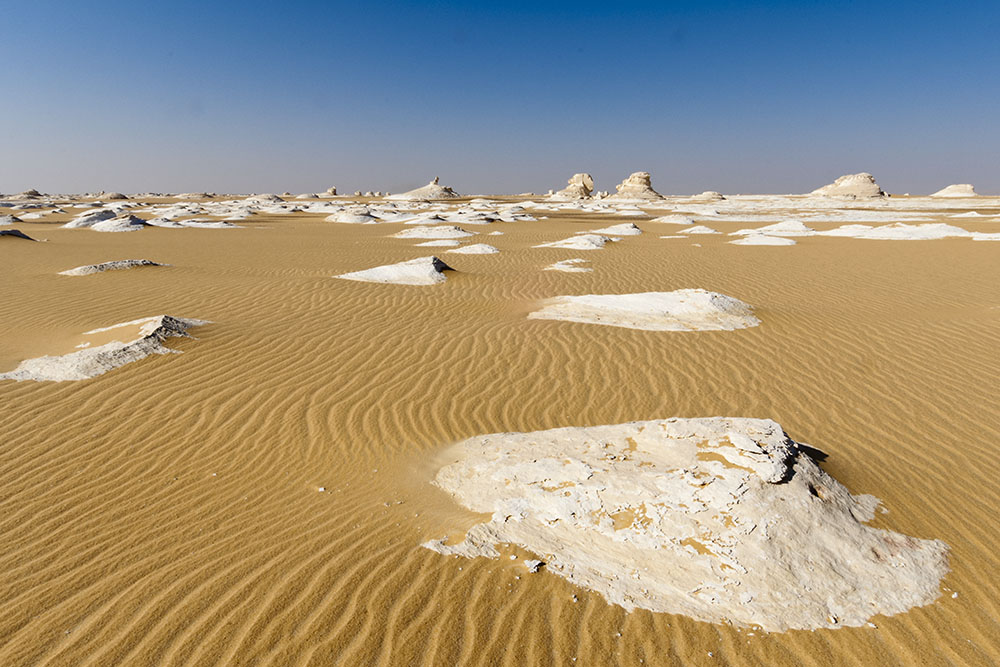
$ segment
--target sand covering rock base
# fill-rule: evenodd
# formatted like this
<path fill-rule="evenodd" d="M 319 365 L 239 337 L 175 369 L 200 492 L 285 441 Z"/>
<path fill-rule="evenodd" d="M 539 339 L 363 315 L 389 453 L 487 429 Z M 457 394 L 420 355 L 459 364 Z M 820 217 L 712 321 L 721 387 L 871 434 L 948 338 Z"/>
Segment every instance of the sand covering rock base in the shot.
<path fill-rule="evenodd" d="M 751 306 L 733 297 L 700 289 L 682 289 L 670 292 L 569 296 L 559 296 L 542 301 L 542 308 L 527 315 L 532 319 L 549 319 L 657 331 L 688 331 L 733 330 L 757 326 L 761 323 L 754 315 Z"/>
<path fill-rule="evenodd" d="M 163 345 L 166 339 L 172 337 L 191 337 L 186 332 L 189 328 L 208 324 L 203 320 L 177 318 L 166 315 L 140 319 L 86 332 L 84 335 L 105 334 L 116 329 L 122 329 L 122 333 L 134 333 L 138 327 L 137 337 L 127 341 L 114 340 L 99 346 L 86 348 L 61 356 L 48 356 L 22 361 L 14 371 L 0 374 L 0 380 L 68 381 L 90 379 L 129 363 L 140 360 L 152 354 L 180 353 Z"/>
<path fill-rule="evenodd" d="M 544 559 L 547 569 L 631 611 L 637 608 L 778 631 L 863 625 L 876 614 L 893 615 L 937 599 L 940 579 L 948 572 L 945 543 L 868 527 L 879 501 L 870 495 L 855 496 L 829 475 L 771 419 L 719 418 L 673 419 L 600 426 L 478 436 L 459 443 L 447 452 L 452 461 L 438 472 L 434 482 L 471 511 L 492 514 L 491 520 L 472 526 L 461 543 L 449 546 L 444 539 L 423 545 L 445 555 L 498 557 L 497 543 L 515 543 Z"/>

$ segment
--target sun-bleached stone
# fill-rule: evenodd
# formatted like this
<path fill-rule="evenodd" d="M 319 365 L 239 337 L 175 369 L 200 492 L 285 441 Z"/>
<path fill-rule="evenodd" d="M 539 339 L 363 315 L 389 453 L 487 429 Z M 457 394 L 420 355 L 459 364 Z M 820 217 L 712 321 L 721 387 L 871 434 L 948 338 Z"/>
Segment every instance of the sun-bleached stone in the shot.
<path fill-rule="evenodd" d="M 551 197 L 555 199 L 569 200 L 578 199 L 585 199 L 590 197 L 592 193 L 594 185 L 594 181 L 591 175 L 586 173 L 576 173 L 568 181 L 567 187 L 552 194 Z"/>
<path fill-rule="evenodd" d="M 541 301 L 541 308 L 528 314 L 529 319 L 547 319 L 655 331 L 701 331 L 742 329 L 757 326 L 761 322 L 754 316 L 752 307 L 736 298 L 702 289 L 682 289 L 669 292 L 567 296 L 559 296 Z"/>
<path fill-rule="evenodd" d="M 368 207 L 362 206 L 356 206 L 331 214 L 325 218 L 325 222 L 330 222 L 350 224 L 374 224 L 380 221 L 373 215 Z"/>
<path fill-rule="evenodd" d="M 515 544 L 536 555 L 548 570 L 630 611 L 638 608 L 771 631 L 864 626 L 874 615 L 894 615 L 934 601 L 947 568 L 947 544 L 866 526 L 880 503 L 874 496 L 853 494 L 810 459 L 809 448 L 792 440 L 772 420 L 718 417 L 701 419 L 669 419 L 611 425 L 483 435 L 460 442 L 441 454 L 447 461 L 433 481 L 465 508 L 491 517 L 471 528 L 457 545 L 434 539 L 423 546 L 445 555 L 499 558 L 499 544 Z"/>
<path fill-rule="evenodd" d="M 496 254 L 500 252 L 497 248 L 491 245 L 482 243 L 459 247 L 445 252 L 449 253 L 462 254 Z"/>
<path fill-rule="evenodd" d="M 126 214 L 109 219 L 100 221 L 90 226 L 91 231 L 104 232 L 125 232 L 138 231 L 148 226 L 146 221 L 134 215 Z"/>
<path fill-rule="evenodd" d="M 432 181 L 425 186 L 406 192 L 385 197 L 387 200 L 427 201 L 461 198 L 461 195 L 455 192 L 452 188 L 445 186 L 439 185 L 439 178 L 435 177 Z"/>
<path fill-rule="evenodd" d="M 613 239 L 604 235 L 588 233 L 583 233 L 563 240 L 535 245 L 534 248 L 556 248 L 580 250 L 597 250 L 601 249 L 609 242 L 613 241 Z"/>
<path fill-rule="evenodd" d="M 570 273 L 574 273 L 593 272 L 592 268 L 585 267 L 580 265 L 589 261 L 581 258 L 575 258 L 560 261 L 546 267 L 542 270 L 565 272 Z"/>
<path fill-rule="evenodd" d="M 931 197 L 948 198 L 956 198 L 979 197 L 978 193 L 976 193 L 972 184 L 952 184 L 930 195 Z"/>
<path fill-rule="evenodd" d="M 462 238 L 474 235 L 476 233 L 467 231 L 455 225 L 440 225 L 436 226 L 417 226 L 406 229 L 393 235 L 392 238 L 409 239 L 421 238 L 424 239 L 451 239 Z"/>
<path fill-rule="evenodd" d="M 586 233 L 595 234 L 600 234 L 614 236 L 633 236 L 642 234 L 642 230 L 633 223 L 621 223 L 623 224 L 613 225 L 602 229 L 592 230 Z"/>
<path fill-rule="evenodd" d="M 872 198 L 885 196 L 885 192 L 880 188 L 871 174 L 862 171 L 862 173 L 845 175 L 838 178 L 832 183 L 815 190 L 810 194 L 822 196 L 834 196 L 854 198 Z"/>
<path fill-rule="evenodd" d="M 125 260 L 118 260 L 95 264 L 82 266 L 59 272 L 59 275 L 76 276 L 81 276 L 116 270 L 124 270 L 138 267 L 149 266 L 168 266 L 163 264 L 144 259 L 127 259 Z"/>
<path fill-rule="evenodd" d="M 189 337 L 187 329 L 210 323 L 203 320 L 176 318 L 166 314 L 127 322 L 86 332 L 84 337 L 120 329 L 124 341 L 116 340 L 94 347 L 86 347 L 75 352 L 59 356 L 48 356 L 22 361 L 15 370 L 0 375 L 0 380 L 68 381 L 89 379 L 153 354 L 180 353 L 162 344 L 169 337 Z"/>
<path fill-rule="evenodd" d="M 651 185 L 651 177 L 649 172 L 634 172 L 617 187 L 617 192 L 609 197 L 612 199 L 617 199 L 656 200 L 664 198 L 660 194 L 653 189 Z"/>
<path fill-rule="evenodd" d="M 445 282 L 446 278 L 443 272 L 452 269 L 437 257 L 429 256 L 398 263 L 340 275 L 333 277 L 354 281 L 406 285 L 431 285 Z"/>
<path fill-rule="evenodd" d="M 778 236 L 769 236 L 765 234 L 749 234 L 728 243 L 736 245 L 759 246 L 787 246 L 796 245 L 796 241 L 792 239 Z"/>

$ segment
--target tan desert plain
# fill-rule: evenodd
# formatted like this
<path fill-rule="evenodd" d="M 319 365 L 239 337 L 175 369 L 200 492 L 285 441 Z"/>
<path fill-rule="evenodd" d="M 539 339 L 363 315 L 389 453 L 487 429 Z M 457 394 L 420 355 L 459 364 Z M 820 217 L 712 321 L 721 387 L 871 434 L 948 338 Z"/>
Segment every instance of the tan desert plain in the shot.
<path fill-rule="evenodd" d="M 583 173 L 549 194 L 469 197 L 435 181 L 410 193 L 227 195 L 204 193 L 51 195 L 32 191 L 0 197 L 0 407 L 0 665 L 210 664 L 345 665 L 990 665 L 1000 661 L 1000 203 L 962 183 L 928 196 L 886 195 L 869 174 L 850 174 L 807 195 L 660 195 L 648 173 L 636 172 L 609 195 Z"/>

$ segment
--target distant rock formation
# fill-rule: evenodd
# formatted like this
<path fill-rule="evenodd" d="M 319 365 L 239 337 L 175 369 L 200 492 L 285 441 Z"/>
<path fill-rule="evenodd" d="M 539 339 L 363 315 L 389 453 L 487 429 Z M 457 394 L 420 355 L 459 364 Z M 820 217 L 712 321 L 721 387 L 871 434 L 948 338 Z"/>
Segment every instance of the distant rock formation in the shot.
<path fill-rule="evenodd" d="M 336 186 L 332 186 L 326 190 L 326 195 L 331 196 L 337 196 L 337 190 Z"/>
<path fill-rule="evenodd" d="M 931 197 L 952 198 L 958 198 L 975 197 L 980 196 L 975 191 L 972 184 L 952 184 L 930 195 Z"/>
<path fill-rule="evenodd" d="M 576 173 L 568 181 L 567 187 L 552 194 L 552 198 L 565 199 L 585 199 L 590 197 L 593 191 L 594 183 L 592 176 L 586 173 Z"/>
<path fill-rule="evenodd" d="M 653 200 L 662 199 L 663 197 L 651 187 L 651 177 L 649 172 L 634 172 L 618 186 L 616 194 L 611 195 L 610 198 L 615 199 L 640 200 Z"/>
<path fill-rule="evenodd" d="M 454 199 L 462 196 L 455 192 L 452 188 L 445 186 L 439 185 L 439 178 L 435 177 L 428 185 L 406 192 L 387 197 L 387 199 L 395 200 L 424 201 L 448 199 Z"/>
<path fill-rule="evenodd" d="M 831 196 L 855 198 L 868 198 L 883 197 L 887 194 L 880 188 L 871 174 L 863 172 L 861 173 L 841 176 L 832 183 L 813 191 L 809 194 L 821 196 Z"/>
<path fill-rule="evenodd" d="M 118 192 L 103 192 L 98 195 L 97 199 L 108 201 L 113 200 L 127 200 L 130 198 L 126 195 Z"/>
<path fill-rule="evenodd" d="M 698 201 L 704 201 L 708 202 L 715 201 L 723 201 L 727 198 L 717 191 L 705 191 L 701 193 L 693 196 L 690 199 Z"/>

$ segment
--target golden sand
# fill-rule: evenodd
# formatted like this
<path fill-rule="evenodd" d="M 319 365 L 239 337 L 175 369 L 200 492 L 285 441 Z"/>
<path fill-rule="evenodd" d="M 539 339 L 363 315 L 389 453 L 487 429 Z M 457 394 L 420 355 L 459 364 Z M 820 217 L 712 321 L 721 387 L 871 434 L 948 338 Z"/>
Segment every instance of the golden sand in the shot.
<path fill-rule="evenodd" d="M 677 227 L 605 215 L 549 213 L 551 219 L 468 228 L 502 251 L 497 255 L 439 255 L 455 269 L 440 286 L 410 287 L 341 281 L 330 276 L 444 251 L 389 237 L 400 225 L 338 225 L 314 215 L 256 216 L 237 230 L 157 229 L 118 235 L 58 228 L 69 216 L 14 226 L 47 244 L 0 238 L 4 291 L 0 306 L 0 372 L 24 359 L 72 350 L 85 331 L 159 314 L 213 321 L 167 344 L 184 354 L 155 356 L 83 382 L 0 382 L 0 664 L 383 664 L 408 665 L 639 664 L 991 664 L 1000 660 L 1000 456 L 1000 260 L 1000 244 L 959 239 L 899 243 L 809 236 L 793 247 L 733 247 L 726 235 L 660 240 Z M 951 568 L 938 602 L 861 628 L 765 633 L 642 611 L 626 612 L 546 571 L 528 575 L 519 562 L 445 558 L 419 545 L 446 534 L 457 540 L 477 519 L 429 484 L 447 444 L 479 434 L 714 415 L 767 417 L 828 455 L 823 467 L 855 493 L 873 493 L 890 509 L 872 525 L 949 543 Z M 564 294 L 666 291 L 683 288 L 715 290 L 753 304 L 762 326 L 746 330 L 676 334 L 526 319 L 538 300 Z M 531 246 L 622 221 L 636 222 L 646 233 L 586 254 Z M 172 265 L 74 278 L 56 275 L 69 267 L 138 256 Z M 580 255 L 593 273 L 541 271 L 553 262 Z M 996 232 L 995 223 L 962 220 L 967 229 Z M 747 227 L 746 223 L 719 223 L 722 232 Z"/>

